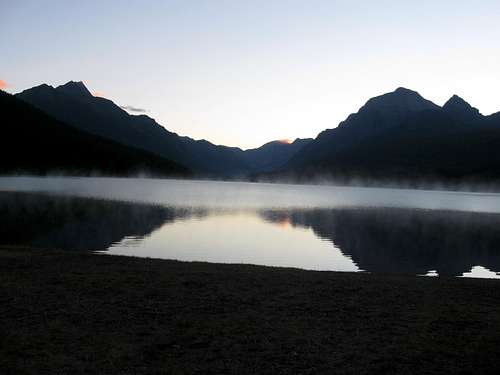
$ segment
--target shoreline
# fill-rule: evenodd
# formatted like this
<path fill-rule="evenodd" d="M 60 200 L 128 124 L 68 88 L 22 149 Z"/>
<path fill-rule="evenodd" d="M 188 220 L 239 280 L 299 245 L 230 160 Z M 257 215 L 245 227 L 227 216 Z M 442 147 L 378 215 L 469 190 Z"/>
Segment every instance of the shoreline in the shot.
<path fill-rule="evenodd" d="M 500 367 L 500 281 L 491 279 L 444 278 L 306 270 L 249 265 L 188 262 L 85 253 L 0 246 L 0 332 L 0 366 L 5 374 L 71 373 L 148 374 L 154 373 L 213 374 L 290 374 L 340 373 L 344 374 L 455 373 L 472 374 L 493 372 Z"/>

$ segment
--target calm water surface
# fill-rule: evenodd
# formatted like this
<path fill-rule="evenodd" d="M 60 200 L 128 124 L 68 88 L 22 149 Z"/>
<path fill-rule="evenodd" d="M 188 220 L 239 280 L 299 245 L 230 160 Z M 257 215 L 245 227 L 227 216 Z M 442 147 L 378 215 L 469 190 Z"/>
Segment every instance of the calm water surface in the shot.
<path fill-rule="evenodd" d="M 158 258 L 229 263 L 246 263 L 320 270 L 351 271 L 366 271 L 376 273 L 400 273 L 435 276 L 500 277 L 500 194 L 488 194 L 386 189 L 224 182 L 139 179 L 2 177 L 0 181 L 0 243 L 72 250 L 90 250 L 116 254 Z"/>

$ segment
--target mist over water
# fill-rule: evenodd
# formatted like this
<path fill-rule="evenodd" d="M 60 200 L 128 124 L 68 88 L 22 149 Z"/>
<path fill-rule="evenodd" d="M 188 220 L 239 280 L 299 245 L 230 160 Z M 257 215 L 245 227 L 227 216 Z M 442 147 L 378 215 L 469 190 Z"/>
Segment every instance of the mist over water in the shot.
<path fill-rule="evenodd" d="M 494 213 L 500 213 L 500 194 L 427 190 L 352 187 L 321 185 L 303 185 L 268 183 L 178 180 L 130 178 L 21 177 L 0 177 L 0 191 L 37 192 L 74 196 L 157 204 L 174 207 L 197 207 L 227 209 L 292 208 L 380 207 L 392 207 Z"/>
<path fill-rule="evenodd" d="M 497 277 L 500 270 L 500 235 L 496 232 L 500 225 L 500 194 L 490 194 L 393 189 L 202 181 L 107 178 L 72 178 L 2 177 L 0 181 L 0 244 L 20 245 L 81 251 L 97 251 L 114 254 L 185 260 L 230 263 L 245 263 L 324 270 L 476 277 Z"/>

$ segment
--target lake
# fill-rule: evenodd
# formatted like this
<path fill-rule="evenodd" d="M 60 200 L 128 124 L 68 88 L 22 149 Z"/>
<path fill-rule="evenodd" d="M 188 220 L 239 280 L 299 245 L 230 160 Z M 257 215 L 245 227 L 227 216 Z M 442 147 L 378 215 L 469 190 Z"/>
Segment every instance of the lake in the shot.
<path fill-rule="evenodd" d="M 491 194 L 394 189 L 202 181 L 108 178 L 22 177 L 1 177 L 0 182 L 0 244 L 55 248 L 71 251 L 94 251 L 110 254 L 169 259 L 226 263 L 243 263 L 304 269 L 440 276 L 455 276 L 499 278 L 500 272 L 500 194 Z"/>

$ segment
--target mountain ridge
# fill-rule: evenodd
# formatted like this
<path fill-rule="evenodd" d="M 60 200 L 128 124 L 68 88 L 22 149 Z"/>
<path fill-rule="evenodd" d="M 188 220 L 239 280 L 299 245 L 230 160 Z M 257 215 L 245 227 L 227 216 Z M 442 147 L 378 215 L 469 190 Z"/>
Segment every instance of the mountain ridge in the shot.
<path fill-rule="evenodd" d="M 197 140 L 171 132 L 147 115 L 131 115 L 108 99 L 92 96 L 81 82 L 71 81 L 55 88 L 47 85 L 42 85 L 20 92 L 17 96 L 77 128 L 135 147 L 141 148 L 187 166 L 196 172 L 209 176 L 228 178 L 265 175 L 266 177 L 287 174 L 305 178 L 322 173 L 344 179 L 359 176 L 373 178 L 397 178 L 414 179 L 426 176 L 449 178 L 500 179 L 500 139 L 500 112 L 484 117 L 479 111 L 457 95 L 453 95 L 442 107 L 423 97 L 417 92 L 403 87 L 367 100 L 356 113 L 352 113 L 336 127 L 320 132 L 315 139 L 297 139 L 293 142 L 271 141 L 257 148 L 245 150 L 239 148 L 213 144 L 206 140 Z"/>
<path fill-rule="evenodd" d="M 0 143 L 0 173 L 25 173 L 46 174 L 51 172 L 62 173 L 68 173 L 72 175 L 91 175 L 95 173 L 114 176 L 125 176 L 145 173 L 154 176 L 165 177 L 169 176 L 186 177 L 192 175 L 188 169 L 181 165 L 148 152 L 123 145 L 114 141 L 93 135 L 70 126 L 52 117 L 44 112 L 14 96 L 0 90 L 0 108 L 2 115 L 2 119 Z"/>
<path fill-rule="evenodd" d="M 240 148 L 214 144 L 206 140 L 195 140 L 187 136 L 182 136 L 168 130 L 147 115 L 131 115 L 110 100 L 105 98 L 92 96 L 82 82 L 71 81 L 55 88 L 45 84 L 21 92 L 15 95 L 64 122 L 87 132 L 123 143 L 123 144 L 143 149 L 182 164 L 186 165 L 199 174 L 211 176 L 233 177 L 244 176 L 250 173 L 271 168 L 281 167 L 288 158 L 298 147 L 290 146 L 287 152 L 281 152 L 281 158 L 275 161 L 266 150 L 246 152 Z"/>
<path fill-rule="evenodd" d="M 429 101 L 418 99 L 424 107 L 417 111 L 413 103 L 405 107 L 408 101 L 392 98 L 401 94 L 415 98 L 418 93 L 404 88 L 369 100 L 357 113 L 349 115 L 338 127 L 321 132 L 314 140 L 293 156 L 287 165 L 280 171 L 276 171 L 275 175 L 299 180 L 310 179 L 314 176 L 327 176 L 342 183 L 358 179 L 366 181 L 381 180 L 434 181 L 441 180 L 456 183 L 466 181 L 496 181 L 500 184 L 500 115 L 483 116 L 478 110 L 456 95 L 451 97 L 442 108 Z M 387 107 L 399 106 L 397 111 L 392 110 L 390 115 L 386 116 Z M 389 104 L 383 103 L 389 97 Z"/>

